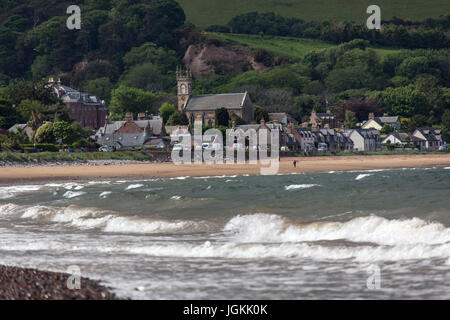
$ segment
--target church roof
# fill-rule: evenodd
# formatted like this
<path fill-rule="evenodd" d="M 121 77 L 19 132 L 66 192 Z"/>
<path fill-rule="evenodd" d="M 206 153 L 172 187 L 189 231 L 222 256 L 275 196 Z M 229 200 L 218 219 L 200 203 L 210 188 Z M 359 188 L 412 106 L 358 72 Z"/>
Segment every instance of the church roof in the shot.
<path fill-rule="evenodd" d="M 215 110 L 219 108 L 234 109 L 241 109 L 247 96 L 247 92 L 244 93 L 237 93 L 217 94 L 197 95 L 191 96 L 187 102 L 185 109 L 187 111 L 210 111 Z"/>

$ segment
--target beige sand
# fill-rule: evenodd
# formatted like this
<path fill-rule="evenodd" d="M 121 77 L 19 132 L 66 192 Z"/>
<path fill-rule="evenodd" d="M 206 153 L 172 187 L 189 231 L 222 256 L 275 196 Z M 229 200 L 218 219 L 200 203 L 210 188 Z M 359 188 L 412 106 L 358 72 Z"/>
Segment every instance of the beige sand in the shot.
<path fill-rule="evenodd" d="M 13 184 L 44 181 L 67 180 L 102 180 L 118 178 L 123 179 L 133 179 L 157 177 L 202 176 L 254 174 L 260 174 L 260 165 L 241 165 L 175 165 L 171 163 L 155 163 L 150 164 L 115 165 L 105 166 L 70 166 L 48 167 L 43 166 L 29 167 L 8 167 L 0 168 L 0 184 Z M 406 168 L 445 167 L 450 166 L 450 154 L 428 154 L 424 155 L 405 155 L 371 156 L 312 157 L 306 158 L 281 158 L 279 173 L 336 171 L 396 168 Z M 297 168 L 293 167 L 293 160 L 297 160 Z"/>

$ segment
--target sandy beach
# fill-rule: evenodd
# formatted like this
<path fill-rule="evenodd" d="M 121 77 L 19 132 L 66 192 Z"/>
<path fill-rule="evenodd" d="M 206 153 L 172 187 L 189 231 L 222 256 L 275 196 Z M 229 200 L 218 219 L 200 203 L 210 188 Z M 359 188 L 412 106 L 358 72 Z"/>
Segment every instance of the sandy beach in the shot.
<path fill-rule="evenodd" d="M 0 184 L 16 184 L 32 182 L 40 182 L 62 180 L 72 181 L 77 180 L 102 180 L 119 178 L 124 179 L 134 179 L 160 177 L 205 176 L 255 174 L 260 174 L 261 165 L 241 164 L 217 164 L 213 165 L 197 164 L 176 165 L 172 163 L 147 163 L 143 164 L 110 165 L 98 166 L 81 165 L 67 166 L 0 167 Z M 281 158 L 279 169 L 279 174 L 336 171 L 400 168 L 450 167 L 450 154 L 426 154 L 424 155 L 341 156 L 335 157 Z M 292 165 L 294 160 L 298 162 L 296 168 Z"/>

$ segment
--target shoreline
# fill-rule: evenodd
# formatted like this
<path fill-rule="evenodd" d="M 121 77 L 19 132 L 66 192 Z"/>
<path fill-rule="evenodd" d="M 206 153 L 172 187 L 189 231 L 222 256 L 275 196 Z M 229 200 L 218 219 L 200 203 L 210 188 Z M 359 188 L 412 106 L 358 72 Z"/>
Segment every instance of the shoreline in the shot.
<path fill-rule="evenodd" d="M 71 275 L 65 273 L 45 271 L 43 270 L 0 265 L 0 300 L 116 300 L 121 299 L 111 292 L 111 288 L 102 285 L 101 281 L 93 280 L 83 277 L 80 278 L 80 289 L 68 289 L 67 282 Z"/>
<path fill-rule="evenodd" d="M 176 165 L 172 163 L 164 162 L 160 163 L 137 163 L 111 164 L 99 166 L 95 165 L 47 166 L 15 167 L 0 167 L 0 185 L 4 185 L 58 181 L 75 181 L 121 179 L 138 179 L 174 177 L 190 177 L 236 175 L 260 175 L 261 164 L 216 164 L 212 165 L 202 164 L 190 164 Z M 450 154 L 428 154 L 426 155 L 374 155 L 352 156 L 342 157 L 336 156 L 299 158 L 297 157 L 281 158 L 278 174 L 340 171 L 373 170 L 380 169 L 417 168 L 442 167 L 450 167 Z M 293 160 L 297 161 L 297 167 L 293 167 Z"/>

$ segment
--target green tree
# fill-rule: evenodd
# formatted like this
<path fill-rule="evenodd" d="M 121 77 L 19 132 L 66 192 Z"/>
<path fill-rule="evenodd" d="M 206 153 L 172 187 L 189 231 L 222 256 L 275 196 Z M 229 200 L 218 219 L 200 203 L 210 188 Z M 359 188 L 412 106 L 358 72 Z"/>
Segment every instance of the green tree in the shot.
<path fill-rule="evenodd" d="M 347 129 L 351 129 L 356 128 L 357 119 L 355 113 L 349 110 L 346 110 L 345 115 L 344 127 Z"/>
<path fill-rule="evenodd" d="M 406 130 L 411 133 L 416 129 L 418 128 L 427 126 L 428 122 L 428 120 L 426 116 L 419 114 L 412 116 L 407 122 Z"/>
<path fill-rule="evenodd" d="M 188 119 L 184 111 L 176 110 L 175 112 L 171 114 L 171 115 L 167 121 L 166 125 L 171 126 L 184 125 L 188 125 L 189 123 Z"/>
<path fill-rule="evenodd" d="M 53 133 L 53 123 L 51 122 L 46 122 L 46 123 L 39 127 L 36 132 L 34 138 L 35 142 L 40 143 L 55 143 L 55 137 Z"/>
<path fill-rule="evenodd" d="M 80 139 L 85 138 L 86 132 L 81 126 L 81 125 L 75 122 L 74 123 L 70 123 L 63 121 L 58 121 L 53 123 L 52 131 L 53 129 L 53 135 L 56 140 L 66 144 L 71 144 L 80 140 Z"/>
<path fill-rule="evenodd" d="M 445 140 L 450 142 L 450 109 L 447 109 L 442 116 L 442 125 L 444 129 L 444 138 Z"/>
<path fill-rule="evenodd" d="M 167 122 L 173 113 L 174 114 L 177 110 L 174 105 L 166 102 L 164 103 L 163 103 L 159 109 L 159 114 L 162 118 L 164 122 Z"/>
<path fill-rule="evenodd" d="M 392 128 L 387 124 L 386 125 L 385 123 L 381 129 L 381 133 L 386 134 L 392 132 Z"/>
<path fill-rule="evenodd" d="M 43 112 L 45 108 L 45 106 L 39 101 L 26 99 L 21 102 L 17 108 L 21 116 L 23 122 L 27 122 L 31 118 L 32 114 L 32 112 L 39 113 Z"/>
<path fill-rule="evenodd" d="M 254 106 L 254 113 L 256 122 L 259 123 L 263 118 L 267 123 L 269 120 L 269 116 L 267 111 L 262 107 L 258 106 Z"/>
<path fill-rule="evenodd" d="M 224 126 L 228 127 L 230 119 L 229 114 L 227 109 L 222 107 L 215 110 L 215 126 Z"/>
<path fill-rule="evenodd" d="M 109 104 L 111 99 L 111 92 L 114 87 L 114 86 L 111 82 L 111 80 L 107 77 L 101 77 L 103 78 L 99 78 L 92 80 L 88 80 L 84 83 L 83 87 L 83 91 L 84 91 L 97 96 L 101 99 L 106 101 L 106 104 Z"/>
<path fill-rule="evenodd" d="M 114 115 L 118 116 L 123 117 L 126 112 L 137 113 L 145 112 L 149 111 L 153 109 L 153 105 L 157 97 L 156 94 L 139 89 L 124 86 L 120 86 L 120 87 L 112 91 L 111 97 L 110 112 Z"/>

